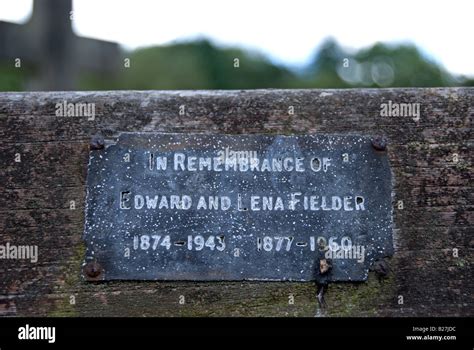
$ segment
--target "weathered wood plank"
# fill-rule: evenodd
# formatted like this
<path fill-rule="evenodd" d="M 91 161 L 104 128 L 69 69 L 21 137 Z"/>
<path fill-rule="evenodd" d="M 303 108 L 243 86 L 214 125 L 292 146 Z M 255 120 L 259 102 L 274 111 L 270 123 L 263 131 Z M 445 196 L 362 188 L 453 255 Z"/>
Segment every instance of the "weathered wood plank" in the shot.
<path fill-rule="evenodd" d="M 474 114 L 474 89 L 464 88 L 434 89 L 292 90 L 218 91 L 153 91 L 0 93 L 0 183 L 2 190 L 0 201 L 0 243 L 35 244 L 39 245 L 39 261 L 0 260 L 0 315 L 161 316 L 258 316 L 262 315 L 301 316 L 327 315 L 331 316 L 447 316 L 474 316 L 472 268 L 474 252 L 474 228 L 472 170 L 473 149 L 472 122 Z M 327 309 L 319 310 L 316 299 L 316 288 L 312 283 L 240 282 L 195 283 L 191 282 L 120 282 L 92 283 L 81 281 L 80 270 L 85 248 L 81 238 L 84 220 L 85 181 L 89 139 L 98 132 L 111 141 L 124 131 L 156 132 L 247 133 L 274 134 L 341 133 L 386 136 L 389 142 L 388 151 L 394 174 L 394 235 L 395 255 L 387 261 L 391 270 L 384 279 L 372 271 L 367 282 L 331 284 L 326 295 Z M 55 104 L 64 101 L 95 103 L 97 116 L 92 121 L 85 117 L 59 117 L 55 115 Z M 421 116 L 418 122 L 408 117 L 380 117 L 380 105 L 390 100 L 399 103 L 420 103 Z M 185 115 L 179 115 L 179 106 L 185 106 Z M 295 114 L 287 113 L 290 106 L 294 106 Z M 179 304 L 179 296 L 184 296 L 186 303 Z M 21 162 L 14 162 L 17 154 L 21 154 Z M 294 297 L 294 304 L 289 303 L 289 295 Z M 403 209 L 399 209 L 399 200 L 403 200 Z"/>

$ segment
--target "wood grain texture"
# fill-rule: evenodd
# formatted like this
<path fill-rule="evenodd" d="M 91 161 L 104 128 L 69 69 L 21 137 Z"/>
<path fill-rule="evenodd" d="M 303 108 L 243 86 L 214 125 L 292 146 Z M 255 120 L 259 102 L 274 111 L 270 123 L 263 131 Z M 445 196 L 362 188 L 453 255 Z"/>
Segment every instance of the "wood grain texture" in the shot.
<path fill-rule="evenodd" d="M 472 171 L 473 147 L 472 127 L 474 88 L 436 88 L 429 89 L 289 90 L 217 91 L 148 91 L 0 93 L 0 243 L 39 245 L 39 259 L 37 263 L 21 260 L 0 260 L 0 315 L 29 316 L 61 315 L 68 316 L 423 316 L 474 316 L 474 281 L 473 277 L 474 227 Z M 367 282 L 331 284 L 326 295 L 327 308 L 321 311 L 317 306 L 315 285 L 311 283 L 273 282 L 109 282 L 93 283 L 82 281 L 80 270 L 85 248 L 81 238 L 83 232 L 86 169 L 90 138 L 100 132 L 110 143 L 124 131 L 158 132 L 246 134 L 312 134 L 317 133 L 383 135 L 389 140 L 388 152 L 394 176 L 394 256 L 387 260 L 391 271 L 384 279 L 371 272 Z M 56 117 L 55 104 L 62 101 L 96 103 L 96 116 L 93 121 L 83 117 Z M 420 103 L 421 114 L 419 122 L 407 117 L 380 117 L 380 105 L 389 101 L 400 103 Z M 181 105 L 185 105 L 185 115 L 178 114 Z M 288 302 L 290 293 L 295 299 L 293 306 Z M 185 296 L 185 304 L 179 304 L 180 295 Z M 290 106 L 294 107 L 295 115 L 287 113 Z M 21 162 L 15 162 L 16 153 L 21 155 Z M 70 201 L 75 201 L 75 209 L 70 209 Z M 403 201 L 403 209 L 398 209 L 398 201 Z M 458 249 L 458 257 L 453 256 L 453 249 Z"/>

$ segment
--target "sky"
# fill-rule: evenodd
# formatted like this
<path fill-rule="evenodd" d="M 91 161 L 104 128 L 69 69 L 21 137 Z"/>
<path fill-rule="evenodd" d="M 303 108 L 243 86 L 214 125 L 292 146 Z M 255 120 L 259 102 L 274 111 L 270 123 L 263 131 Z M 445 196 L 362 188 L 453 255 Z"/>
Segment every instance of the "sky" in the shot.
<path fill-rule="evenodd" d="M 237 46 L 261 52 L 277 63 L 293 66 L 305 64 L 312 58 L 318 45 L 330 35 L 346 48 L 360 49 L 378 42 L 394 43 L 409 42 L 416 44 L 427 56 L 444 66 L 450 73 L 474 76 L 474 42 L 473 37 L 474 1 L 470 0 L 335 0 L 232 0 L 73 0 L 74 17 L 73 28 L 78 35 L 117 42 L 127 49 L 169 43 L 174 41 L 205 37 L 222 46 Z M 31 13 L 32 0 L 0 0 L 0 21 L 25 22 Z"/>

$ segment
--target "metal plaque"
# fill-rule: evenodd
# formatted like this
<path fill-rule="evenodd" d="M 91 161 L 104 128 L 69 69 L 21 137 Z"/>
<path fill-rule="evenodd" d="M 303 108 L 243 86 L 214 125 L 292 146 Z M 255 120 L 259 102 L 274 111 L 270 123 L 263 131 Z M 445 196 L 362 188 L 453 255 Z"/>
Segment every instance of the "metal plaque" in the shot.
<path fill-rule="evenodd" d="M 121 135 L 116 144 L 92 148 L 88 167 L 86 217 L 84 237 L 87 247 L 83 276 L 90 280 L 220 280 L 362 281 L 366 279 L 372 262 L 393 253 L 392 230 L 391 170 L 384 146 L 365 136 L 313 135 L 284 136 L 278 135 L 228 135 L 128 133 Z"/>

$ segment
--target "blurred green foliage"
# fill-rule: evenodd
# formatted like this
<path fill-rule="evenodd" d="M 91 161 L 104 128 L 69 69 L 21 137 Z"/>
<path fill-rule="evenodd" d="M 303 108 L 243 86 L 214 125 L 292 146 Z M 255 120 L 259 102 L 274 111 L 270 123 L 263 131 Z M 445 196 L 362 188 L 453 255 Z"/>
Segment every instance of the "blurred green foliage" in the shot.
<path fill-rule="evenodd" d="M 435 87 L 463 85 L 465 79 L 453 77 L 436 63 L 421 54 L 416 47 L 408 44 L 395 46 L 378 43 L 367 49 L 361 50 L 352 54 L 346 52 L 334 41 L 329 39 L 323 44 L 310 65 L 307 73 L 311 86 L 323 88 L 324 87 L 342 88 L 355 87 Z"/>
<path fill-rule="evenodd" d="M 474 86 L 474 79 L 452 75 L 435 62 L 424 55 L 414 46 L 410 44 L 391 45 L 378 43 L 368 48 L 353 52 L 345 51 L 335 40 L 327 39 L 317 50 L 313 58 L 308 65 L 297 70 L 273 63 L 261 54 L 236 48 L 221 48 L 206 40 L 199 40 L 145 48 L 126 53 L 124 57 L 130 58 L 130 68 L 122 67 L 114 77 L 104 77 L 89 73 L 82 74 L 78 83 L 78 90 L 109 90 L 130 89 L 138 90 L 159 89 L 244 89 L 267 88 L 340 88 L 363 87 L 429 87 L 452 86 Z M 22 90 L 26 88 L 25 81 L 33 74 L 31 70 L 21 72 L 0 63 L 0 90 Z"/>
<path fill-rule="evenodd" d="M 194 42 L 182 43 L 159 47 L 152 47 L 136 50 L 127 55 L 130 60 L 130 67 L 121 69 L 115 80 L 109 82 L 109 89 L 134 89 L 138 90 L 157 89 L 224 89 L 283 88 L 287 86 L 288 82 L 295 78 L 294 74 L 287 69 L 273 64 L 261 55 L 249 53 L 236 48 L 223 49 L 216 47 L 206 40 L 202 40 Z M 97 88 L 97 81 L 90 75 L 84 75 L 80 82 L 80 89 L 88 90 Z"/>
<path fill-rule="evenodd" d="M 14 64 L 0 61 L 0 91 L 21 91 L 26 89 L 28 84 L 28 80 L 34 75 L 34 70 L 29 66 L 24 66 L 20 69 L 14 67 Z"/>

